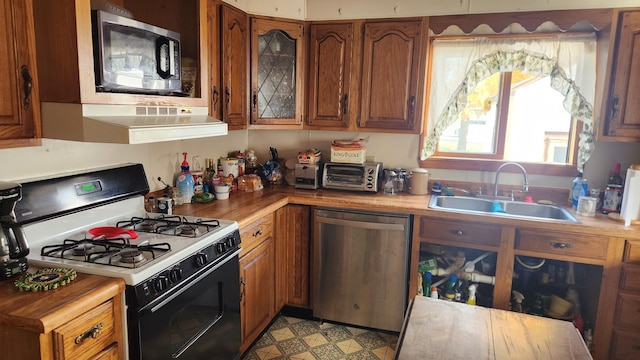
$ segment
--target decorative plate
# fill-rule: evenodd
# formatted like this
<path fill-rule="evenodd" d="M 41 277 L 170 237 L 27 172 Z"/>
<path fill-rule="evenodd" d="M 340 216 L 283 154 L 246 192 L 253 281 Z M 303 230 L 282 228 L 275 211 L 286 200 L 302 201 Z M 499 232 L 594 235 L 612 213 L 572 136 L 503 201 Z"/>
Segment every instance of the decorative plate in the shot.
<path fill-rule="evenodd" d="M 77 277 L 77 273 L 76 270 L 63 268 L 45 268 L 39 270 L 32 274 L 26 274 L 15 280 L 14 285 L 21 291 L 33 291 L 31 292 L 45 291 L 58 288 L 60 286 L 66 285 Z"/>

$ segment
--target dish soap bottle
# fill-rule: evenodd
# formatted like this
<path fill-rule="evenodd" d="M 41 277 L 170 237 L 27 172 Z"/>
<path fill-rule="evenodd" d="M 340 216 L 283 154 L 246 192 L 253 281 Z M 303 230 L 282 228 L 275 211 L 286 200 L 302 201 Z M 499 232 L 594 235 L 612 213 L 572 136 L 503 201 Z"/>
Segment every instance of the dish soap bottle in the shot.
<path fill-rule="evenodd" d="M 572 205 L 573 209 L 577 209 L 578 200 L 582 196 L 588 196 L 588 187 L 587 180 L 583 178 L 583 173 L 579 171 L 575 179 L 574 177 L 572 186 L 571 197 Z"/>
<path fill-rule="evenodd" d="M 176 187 L 178 187 L 182 195 L 183 199 L 183 203 L 190 203 L 193 195 L 194 195 L 194 182 L 192 174 L 190 173 L 189 164 L 187 160 L 187 153 L 183 152 L 184 159 L 181 165 L 181 171 L 178 175 L 176 181 Z"/>

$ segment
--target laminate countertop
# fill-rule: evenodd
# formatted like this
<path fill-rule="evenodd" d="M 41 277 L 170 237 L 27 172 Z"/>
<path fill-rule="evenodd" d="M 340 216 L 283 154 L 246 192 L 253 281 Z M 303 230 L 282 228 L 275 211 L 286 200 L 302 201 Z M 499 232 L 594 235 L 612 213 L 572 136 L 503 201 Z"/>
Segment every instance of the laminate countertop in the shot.
<path fill-rule="evenodd" d="M 564 321 L 508 311 L 427 298 L 418 296 L 414 299 L 407 313 L 404 325 L 397 345 L 396 358 L 400 360 L 419 359 L 546 359 L 562 359 L 587 360 L 592 358 L 582 338 L 572 323 Z"/>
<path fill-rule="evenodd" d="M 606 215 L 598 214 L 594 217 L 579 216 L 569 206 L 568 210 L 580 220 L 581 224 L 565 223 L 550 220 L 536 219 L 527 220 L 480 214 L 466 214 L 430 209 L 428 205 L 431 195 L 413 195 L 405 192 L 395 195 L 386 195 L 381 192 L 375 193 L 365 193 L 320 189 L 316 190 L 296 189 L 291 186 L 281 185 L 279 186 L 267 186 L 263 189 L 255 192 L 232 192 L 228 200 L 215 200 L 206 204 L 185 204 L 174 207 L 174 214 L 233 220 L 238 222 L 241 228 L 288 204 L 293 204 L 408 214 L 469 222 L 478 222 L 568 231 L 579 233 L 594 234 L 640 239 L 640 225 L 633 225 L 626 227 L 623 223 L 609 219 Z"/>

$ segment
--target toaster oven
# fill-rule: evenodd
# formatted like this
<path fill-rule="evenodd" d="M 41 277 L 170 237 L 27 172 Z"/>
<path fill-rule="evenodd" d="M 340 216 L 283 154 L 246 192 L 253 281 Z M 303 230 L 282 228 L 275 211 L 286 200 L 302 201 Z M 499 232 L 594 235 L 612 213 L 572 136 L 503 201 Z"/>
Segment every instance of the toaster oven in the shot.
<path fill-rule="evenodd" d="M 382 167 L 382 163 L 378 162 L 367 162 L 359 164 L 353 163 L 339 163 L 329 162 L 324 164 L 322 180 L 322 186 L 327 189 L 344 190 L 368 192 L 377 192 L 379 189 L 380 179 Z"/>

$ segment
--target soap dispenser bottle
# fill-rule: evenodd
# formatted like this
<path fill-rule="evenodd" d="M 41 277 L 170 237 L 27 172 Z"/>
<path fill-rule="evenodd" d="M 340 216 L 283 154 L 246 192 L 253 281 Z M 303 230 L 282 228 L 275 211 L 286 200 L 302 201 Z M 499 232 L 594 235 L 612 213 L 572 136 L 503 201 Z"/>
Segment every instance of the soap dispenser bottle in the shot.
<path fill-rule="evenodd" d="M 181 165 L 181 170 L 177 177 L 176 182 L 176 187 L 178 187 L 182 195 L 183 199 L 183 203 L 190 203 L 192 198 L 194 194 L 194 182 L 192 174 L 190 173 L 189 164 L 187 160 L 187 153 L 183 152 L 184 159 Z"/>

